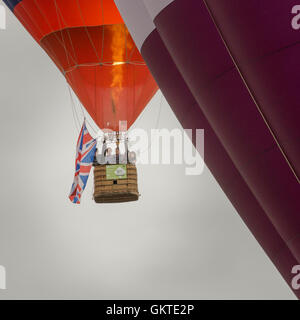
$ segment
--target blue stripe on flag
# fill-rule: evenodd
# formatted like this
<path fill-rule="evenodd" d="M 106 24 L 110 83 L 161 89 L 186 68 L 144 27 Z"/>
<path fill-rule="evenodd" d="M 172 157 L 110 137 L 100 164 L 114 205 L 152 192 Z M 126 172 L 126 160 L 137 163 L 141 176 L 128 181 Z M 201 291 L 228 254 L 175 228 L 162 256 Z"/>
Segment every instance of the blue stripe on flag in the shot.
<path fill-rule="evenodd" d="M 11 11 L 14 11 L 15 6 L 23 0 L 3 0 L 6 5 L 8 6 Z"/>
<path fill-rule="evenodd" d="M 88 175 L 86 176 L 80 175 L 80 179 L 82 180 L 83 184 L 83 190 L 85 188 L 89 177 Z"/>
<path fill-rule="evenodd" d="M 86 154 L 86 156 L 80 161 L 83 163 L 91 163 L 93 162 L 96 150 L 96 143 L 88 154 Z"/>
<path fill-rule="evenodd" d="M 77 196 L 76 196 L 73 201 L 73 203 L 77 203 L 79 199 L 78 198 Z"/>

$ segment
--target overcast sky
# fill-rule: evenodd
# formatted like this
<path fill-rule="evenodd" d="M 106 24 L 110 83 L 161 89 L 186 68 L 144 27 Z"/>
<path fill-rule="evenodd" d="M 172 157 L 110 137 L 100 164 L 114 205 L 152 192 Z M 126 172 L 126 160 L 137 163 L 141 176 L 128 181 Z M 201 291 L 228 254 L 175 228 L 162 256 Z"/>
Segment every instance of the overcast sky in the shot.
<path fill-rule="evenodd" d="M 141 199 L 133 203 L 108 205 L 96 205 L 92 199 L 92 176 L 84 193 L 82 204 L 78 206 L 71 204 L 67 197 L 73 180 L 74 168 L 75 146 L 78 134 L 72 113 L 70 97 L 65 80 L 54 65 L 13 16 L 9 13 L 7 19 L 7 31 L 0 30 L 0 103 L 1 107 L 0 128 L 1 154 L 0 251 L 0 264 L 7 268 L 7 291 L 0 290 L 0 298 L 5 299 L 170 299 L 291 299 L 295 298 L 282 278 L 248 230 L 206 167 L 201 176 L 185 176 L 185 165 L 143 165 L 138 168 Z M 138 127 L 149 129 L 156 127 L 158 114 L 161 106 L 158 128 L 181 128 L 167 103 L 159 92 L 153 99 L 138 122 Z"/>

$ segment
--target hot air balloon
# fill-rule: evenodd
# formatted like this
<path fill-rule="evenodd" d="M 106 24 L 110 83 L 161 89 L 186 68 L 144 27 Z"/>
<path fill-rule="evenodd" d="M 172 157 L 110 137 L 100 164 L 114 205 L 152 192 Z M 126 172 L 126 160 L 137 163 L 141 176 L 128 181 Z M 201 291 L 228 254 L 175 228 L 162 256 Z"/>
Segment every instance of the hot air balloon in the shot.
<path fill-rule="evenodd" d="M 222 188 L 248 227 L 280 272 L 294 293 L 300 298 L 299 292 L 291 284 L 293 266 L 299 264 L 299 213 L 299 185 L 291 169 L 256 105 L 252 95 L 244 81 L 221 36 L 204 1 L 195 0 L 159 0 L 155 1 L 115 0 L 117 6 L 152 73 L 182 125 L 186 128 L 205 128 L 206 149 L 205 161 Z M 228 14 L 229 10 L 225 10 L 227 2 L 221 1 L 223 8 L 218 11 L 220 18 L 225 12 L 228 16 L 227 25 L 230 25 L 230 19 L 242 17 Z M 233 46 L 242 49 L 241 44 L 247 40 L 238 41 L 239 28 L 235 26 Z M 207 1 L 217 6 L 219 1 Z M 235 6 L 232 0 L 233 8 L 240 8 L 241 4 Z M 289 108 L 288 100 L 283 108 Z M 293 95 L 299 95 L 298 91 L 294 90 Z M 292 73 L 296 71 L 285 66 Z M 249 9 L 246 14 L 250 19 Z M 230 36 L 229 30 L 227 34 L 228 40 Z M 298 149 L 294 142 L 294 150 Z M 164 65 L 164 72 L 160 71 Z M 256 76 L 260 76 L 259 71 Z"/>
<path fill-rule="evenodd" d="M 153 96 L 158 88 L 118 11 L 112 0 L 6 0 L 4 1 L 28 31 L 47 53 L 62 73 L 93 120 L 100 128 L 110 132 L 105 139 L 105 146 L 110 142 L 115 144 L 116 153 L 119 153 L 119 146 L 122 142 L 126 144 L 126 137 L 120 131 L 119 127 L 121 122 L 124 130 L 124 121 L 127 129 L 131 126 Z M 103 165 L 95 166 L 95 192 L 94 197 L 96 202 L 111 202 L 137 200 L 138 194 L 136 180 L 136 169 L 134 163 L 119 167 L 117 155 L 117 167 Z M 122 175 L 112 175 L 111 171 L 116 172 L 127 171 Z M 111 178 L 107 178 L 109 169 Z"/>
<path fill-rule="evenodd" d="M 234 0 L 225 1 L 205 0 L 208 9 L 216 26 L 220 31 L 222 38 L 228 49 L 257 105 L 273 133 L 276 140 L 287 160 L 299 183 L 300 167 L 299 128 L 300 109 L 299 104 L 299 92 L 300 74 L 295 71 L 299 68 L 300 40 L 300 33 L 292 27 L 292 22 L 294 15 L 291 10 L 295 7 L 295 1 L 291 0 L 279 1 L 247 1 L 237 6 Z"/>

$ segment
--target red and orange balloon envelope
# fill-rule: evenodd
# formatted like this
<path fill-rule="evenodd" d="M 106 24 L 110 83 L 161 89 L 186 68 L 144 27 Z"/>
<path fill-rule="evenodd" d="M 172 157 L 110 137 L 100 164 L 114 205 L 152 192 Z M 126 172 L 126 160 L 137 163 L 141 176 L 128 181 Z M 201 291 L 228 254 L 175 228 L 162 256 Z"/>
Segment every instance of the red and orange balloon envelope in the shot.
<path fill-rule="evenodd" d="M 158 88 L 144 61 L 134 43 L 115 5 L 113 0 L 3 0 L 9 7 L 28 31 L 48 54 L 61 71 L 81 102 L 99 127 L 118 131 L 120 121 L 127 121 L 128 128 L 131 126 L 153 96 Z"/>

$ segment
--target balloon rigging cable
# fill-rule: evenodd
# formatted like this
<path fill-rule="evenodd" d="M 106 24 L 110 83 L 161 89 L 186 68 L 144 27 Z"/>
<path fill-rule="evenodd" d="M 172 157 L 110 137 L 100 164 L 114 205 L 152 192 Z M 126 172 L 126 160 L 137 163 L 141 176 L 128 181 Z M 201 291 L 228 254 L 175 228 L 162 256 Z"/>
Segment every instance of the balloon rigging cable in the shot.
<path fill-rule="evenodd" d="M 249 86 L 246 80 L 235 59 L 232 54 L 216 21 L 214 17 L 206 0 L 204 0 L 204 3 L 215 26 L 228 52 L 230 56 L 246 87 L 257 109 L 268 129 L 274 140 L 276 144 L 283 156 L 289 167 L 296 179 L 299 184 L 300 180 L 293 165 L 289 159 L 283 148 L 280 144 L 279 141 L 266 117 L 263 112 L 257 100 Z"/>

